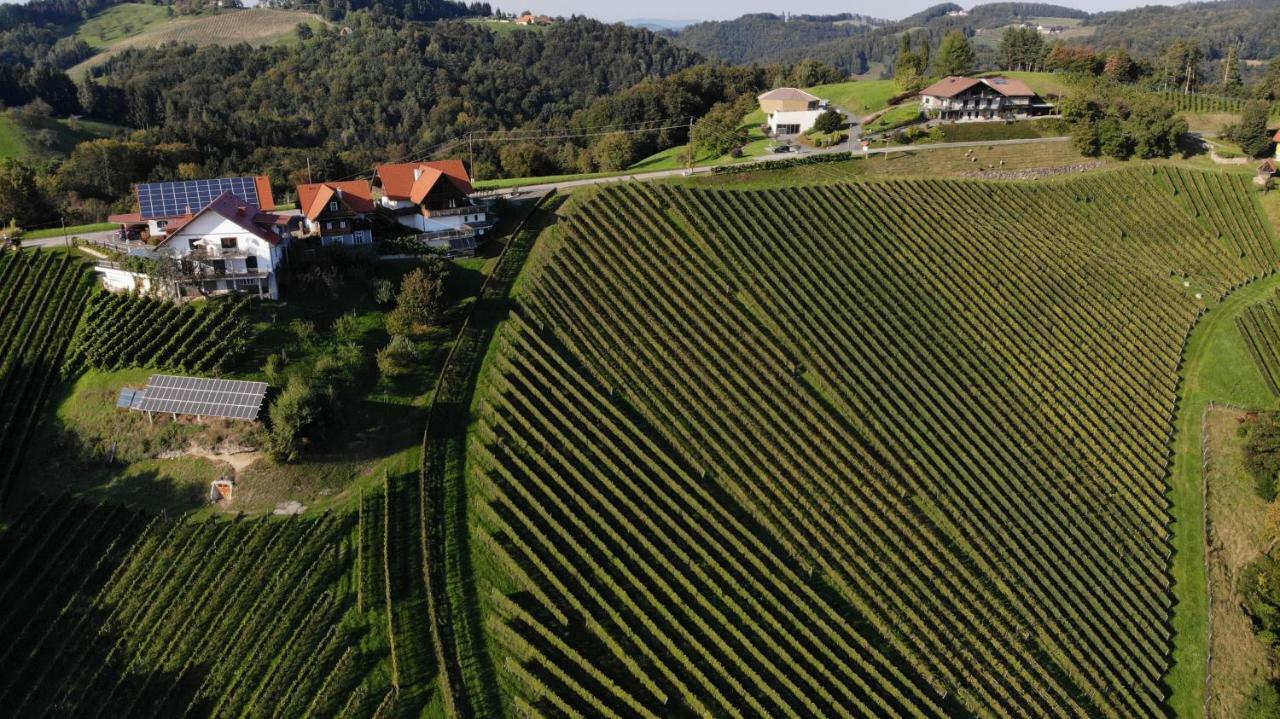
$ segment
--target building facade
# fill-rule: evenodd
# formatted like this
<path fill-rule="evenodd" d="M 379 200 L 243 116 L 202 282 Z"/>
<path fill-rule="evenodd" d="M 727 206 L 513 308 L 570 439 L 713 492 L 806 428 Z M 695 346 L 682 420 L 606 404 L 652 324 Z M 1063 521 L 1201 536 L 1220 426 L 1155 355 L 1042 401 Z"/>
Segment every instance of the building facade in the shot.
<path fill-rule="evenodd" d="M 377 168 L 374 181 L 378 205 L 401 225 L 415 230 L 424 241 L 462 237 L 481 237 L 495 225 L 485 207 L 473 201 L 470 196 L 472 190 L 471 179 L 463 163 L 458 160 L 381 165 Z"/>
<path fill-rule="evenodd" d="M 310 239 L 324 247 L 338 245 L 350 247 L 370 246 L 373 242 L 372 219 L 376 210 L 368 180 L 301 184 L 297 188 L 299 208 L 302 213 L 302 225 L 303 239 Z"/>
<path fill-rule="evenodd" d="M 770 134 L 774 136 L 785 136 L 803 133 L 813 128 L 818 118 L 827 108 L 827 103 L 818 97 L 798 88 L 778 88 L 757 96 L 761 110 L 765 115 Z"/>
<path fill-rule="evenodd" d="M 1021 80 L 1003 77 L 981 78 L 953 77 L 945 78 L 924 89 L 920 93 L 922 111 L 930 118 L 953 121 L 1012 120 L 1052 114 L 1053 106 L 1045 102 Z"/>

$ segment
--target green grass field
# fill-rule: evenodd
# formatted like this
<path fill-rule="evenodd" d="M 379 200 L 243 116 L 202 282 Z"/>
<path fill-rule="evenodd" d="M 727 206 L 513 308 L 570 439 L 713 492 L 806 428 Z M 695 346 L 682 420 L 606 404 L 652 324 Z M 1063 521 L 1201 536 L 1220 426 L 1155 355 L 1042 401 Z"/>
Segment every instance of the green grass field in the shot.
<path fill-rule="evenodd" d="M 877 133 L 897 129 L 917 122 L 923 119 L 919 104 L 915 102 L 908 103 L 891 108 L 863 127 L 864 133 Z"/>
<path fill-rule="evenodd" d="M 10 113 L 0 112 L 0 158 L 5 157 L 34 160 L 46 159 L 67 155 L 78 143 L 91 139 L 110 136 L 123 130 L 118 126 L 96 121 L 48 118 L 37 120 L 35 125 L 28 127 Z"/>
<path fill-rule="evenodd" d="M 24 233 L 24 239 L 41 239 L 67 236 L 72 237 L 81 234 L 94 233 L 119 229 L 119 225 L 115 223 L 105 222 L 89 224 L 69 226 L 65 229 L 61 227 L 29 230 Z"/>
<path fill-rule="evenodd" d="M 899 93 L 892 80 L 861 80 L 857 81 L 817 86 L 806 89 L 811 93 L 829 101 L 833 105 L 859 118 L 883 109 L 887 106 L 890 99 Z"/>
<path fill-rule="evenodd" d="M 229 45 L 244 42 L 254 46 L 297 42 L 295 28 L 300 23 L 308 23 L 316 30 L 326 22 L 316 15 L 301 11 L 260 8 L 208 11 L 193 16 L 175 15 L 170 18 L 162 7 L 130 3 L 112 7 L 84 22 L 77 30 L 76 36 L 98 49 L 99 53 L 69 69 L 68 74 L 78 77 L 122 50 L 131 47 L 151 47 L 168 42 Z"/>

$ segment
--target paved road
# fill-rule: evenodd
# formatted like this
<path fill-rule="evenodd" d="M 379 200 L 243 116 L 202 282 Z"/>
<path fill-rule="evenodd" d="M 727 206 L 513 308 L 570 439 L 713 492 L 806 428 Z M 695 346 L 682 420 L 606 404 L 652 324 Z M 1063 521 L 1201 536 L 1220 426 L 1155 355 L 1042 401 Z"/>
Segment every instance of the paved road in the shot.
<path fill-rule="evenodd" d="M 59 236 L 54 238 L 30 239 L 26 239 L 22 241 L 22 247 L 26 248 L 31 247 L 55 247 L 62 246 L 66 243 L 63 237 Z M 84 233 L 74 233 L 69 236 L 92 240 L 113 240 L 116 236 L 116 230 L 103 231 Z"/>
<path fill-rule="evenodd" d="M 499 195 L 514 192 L 521 194 L 529 192 L 544 192 L 554 189 L 558 191 L 592 185 L 631 181 L 644 181 L 683 176 L 688 174 L 699 175 L 708 174 L 713 171 L 713 166 L 699 166 L 691 170 L 679 169 L 658 171 L 530 185 L 498 191 Z M 1014 145 L 1069 141 L 1069 136 L 987 141 L 974 141 L 879 147 L 870 148 L 864 155 L 880 155 L 891 152 L 932 150 L 1007 145 Z M 849 151 L 849 146 L 844 146 L 772 155 L 735 164 L 735 166 L 764 164 L 798 158 Z"/>

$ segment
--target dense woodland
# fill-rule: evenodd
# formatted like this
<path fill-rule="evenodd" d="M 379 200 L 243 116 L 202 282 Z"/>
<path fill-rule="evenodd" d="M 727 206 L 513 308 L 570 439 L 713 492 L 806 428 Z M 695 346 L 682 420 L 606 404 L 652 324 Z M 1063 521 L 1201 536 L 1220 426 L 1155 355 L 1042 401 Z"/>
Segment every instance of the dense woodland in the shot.
<path fill-rule="evenodd" d="M 908 31 L 928 36 L 935 47 L 949 31 L 960 30 L 972 37 L 977 30 L 989 30 L 1042 17 L 1079 19 L 1096 29 L 1087 42 L 1098 48 L 1123 48 L 1136 55 L 1157 56 L 1174 40 L 1185 39 L 1202 47 L 1206 63 L 1217 64 L 1234 49 L 1242 59 L 1269 59 L 1280 54 L 1280 6 L 1270 0 L 1225 0 L 1218 2 L 1188 4 L 1175 7 L 1157 6 L 1117 12 L 1092 14 L 1071 8 L 1045 3 L 988 3 L 969 8 L 968 16 L 948 16 L 948 12 L 966 9 L 955 3 L 940 4 L 899 21 L 853 29 L 813 22 L 798 22 L 773 15 L 748 15 L 735 20 L 694 25 L 678 34 L 674 41 L 712 58 L 731 62 L 794 61 L 807 58 L 818 60 L 849 74 L 863 73 L 871 62 L 895 63 L 898 34 Z M 997 54 L 978 48 L 979 69 L 995 69 L 1000 65 Z M 755 37 L 769 36 L 769 43 L 757 43 Z"/>
<path fill-rule="evenodd" d="M 838 81 L 882 61 L 905 93 L 918 88 L 932 76 L 992 69 L 1046 70 L 1099 79 L 1104 85 L 1077 102 L 1078 147 L 1094 155 L 1166 154 L 1180 129 L 1166 107 L 1115 90 L 1130 86 L 1157 93 L 1199 92 L 1245 99 L 1280 100 L 1280 64 L 1260 69 L 1245 62 L 1268 46 L 1243 43 L 1215 56 L 1241 11 L 1275 12 L 1245 0 L 1214 4 L 1202 26 L 1189 27 L 1153 51 L 1046 39 L 1033 30 L 1006 28 L 996 48 L 973 40 L 975 30 L 1001 28 L 1018 19 L 1045 16 L 1078 18 L 1104 29 L 1130 21 L 1136 13 L 1094 15 L 1038 2 L 979 5 L 964 16 L 947 15 L 960 6 L 944 3 L 893 24 L 852 15 L 750 15 L 733 22 L 696 24 L 675 37 L 574 17 L 539 32 L 497 32 L 455 17 L 495 13 L 489 3 L 334 1 L 318 4 L 274 0 L 276 6 L 314 10 L 343 22 L 319 29 L 300 28 L 297 42 L 268 47 L 170 46 L 122 51 L 75 83 L 62 70 L 91 51 L 71 34 L 79 21 L 106 6 L 101 0 L 38 0 L 25 6 L 0 6 L 0 103 L 33 129 L 50 118 L 82 114 L 122 126 L 118 137 L 83 142 L 62 161 L 0 163 L 0 217 L 29 226 L 67 219 L 88 222 L 131 206 L 130 187 L 135 182 L 259 171 L 271 175 L 282 198 L 305 176 L 340 178 L 363 173 L 379 161 L 457 156 L 468 161 L 478 179 L 623 169 L 645 156 L 687 142 L 690 123 L 701 117 L 695 134 L 707 148 L 732 147 L 746 98 L 778 84 L 805 86 Z M 1166 25 L 1152 21 L 1145 30 L 1158 39 Z"/>

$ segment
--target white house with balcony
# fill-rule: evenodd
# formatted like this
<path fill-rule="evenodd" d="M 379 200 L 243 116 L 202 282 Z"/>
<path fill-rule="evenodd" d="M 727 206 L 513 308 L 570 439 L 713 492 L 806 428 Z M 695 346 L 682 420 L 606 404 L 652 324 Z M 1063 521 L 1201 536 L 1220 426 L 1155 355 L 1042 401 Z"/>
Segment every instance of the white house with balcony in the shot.
<path fill-rule="evenodd" d="M 212 295 L 233 292 L 251 293 L 264 298 L 279 299 L 278 269 L 285 260 L 291 229 L 297 225 L 297 217 L 266 212 L 227 190 L 197 212 L 170 223 L 156 241 L 131 247 L 128 259 L 118 263 L 102 263 L 98 269 L 106 287 L 180 296 Z M 140 266 L 151 264 L 151 271 L 143 271 Z"/>
<path fill-rule="evenodd" d="M 1004 77 L 972 78 L 951 76 L 938 81 L 920 92 L 921 109 L 927 117 L 949 121 L 1012 120 L 1052 114 L 1054 106 L 1045 102 L 1022 80 Z"/>

